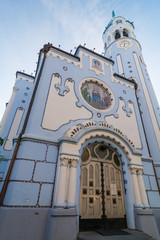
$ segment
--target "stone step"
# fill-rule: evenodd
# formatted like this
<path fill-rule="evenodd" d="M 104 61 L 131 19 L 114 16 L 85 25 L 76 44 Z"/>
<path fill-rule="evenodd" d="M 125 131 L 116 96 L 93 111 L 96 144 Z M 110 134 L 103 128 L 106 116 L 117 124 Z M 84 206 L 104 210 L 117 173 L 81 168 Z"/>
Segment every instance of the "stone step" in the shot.
<path fill-rule="evenodd" d="M 95 231 L 91 231 L 79 232 L 77 240 L 121 240 L 152 240 L 150 239 L 154 240 L 152 237 L 143 232 L 135 230 L 127 229 L 124 229 L 120 230 L 107 230 Z"/>

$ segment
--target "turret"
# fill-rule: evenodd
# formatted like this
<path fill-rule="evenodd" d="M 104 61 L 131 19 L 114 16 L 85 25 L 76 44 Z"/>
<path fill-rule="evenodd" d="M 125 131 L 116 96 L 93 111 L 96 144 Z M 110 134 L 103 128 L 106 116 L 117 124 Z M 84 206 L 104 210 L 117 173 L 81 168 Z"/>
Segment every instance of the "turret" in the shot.
<path fill-rule="evenodd" d="M 119 39 L 133 38 L 136 39 L 136 37 L 134 34 L 134 27 L 133 22 L 131 22 L 120 16 L 116 17 L 115 16 L 114 11 L 112 14 L 112 19 L 106 27 L 103 33 L 103 37 L 105 52 L 105 54 L 107 54 L 106 52 L 110 45 L 114 42 Z"/>

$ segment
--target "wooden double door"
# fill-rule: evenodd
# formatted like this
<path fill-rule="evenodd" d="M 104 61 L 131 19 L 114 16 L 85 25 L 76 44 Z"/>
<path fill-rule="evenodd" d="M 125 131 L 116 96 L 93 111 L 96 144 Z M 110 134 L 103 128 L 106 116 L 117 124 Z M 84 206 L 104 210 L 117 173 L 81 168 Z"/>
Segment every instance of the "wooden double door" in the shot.
<path fill-rule="evenodd" d="M 122 173 L 121 163 L 117 154 L 105 144 L 89 144 L 84 150 L 81 157 L 81 176 L 80 199 L 80 229 L 85 230 L 99 228 L 101 229 L 106 228 L 122 228 L 126 227 L 125 211 L 124 194 L 123 190 Z"/>

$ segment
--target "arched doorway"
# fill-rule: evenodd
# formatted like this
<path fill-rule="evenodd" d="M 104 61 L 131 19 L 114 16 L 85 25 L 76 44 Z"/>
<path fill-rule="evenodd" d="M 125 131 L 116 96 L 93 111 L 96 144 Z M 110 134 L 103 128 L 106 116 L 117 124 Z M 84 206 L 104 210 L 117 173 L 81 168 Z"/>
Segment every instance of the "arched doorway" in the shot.
<path fill-rule="evenodd" d="M 81 157 L 81 170 L 80 193 L 80 206 L 79 213 L 80 219 L 79 226 L 80 230 L 107 229 L 123 228 L 127 227 L 126 222 L 126 218 L 124 196 L 121 162 L 116 152 L 110 148 L 107 144 L 97 143 L 90 143 L 83 151 Z"/>

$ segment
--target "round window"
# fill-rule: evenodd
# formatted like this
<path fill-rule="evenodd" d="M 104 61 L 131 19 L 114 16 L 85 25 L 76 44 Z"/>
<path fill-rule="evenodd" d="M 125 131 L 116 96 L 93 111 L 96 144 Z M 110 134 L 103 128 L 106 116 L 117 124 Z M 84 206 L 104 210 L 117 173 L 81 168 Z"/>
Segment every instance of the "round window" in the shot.
<path fill-rule="evenodd" d="M 108 88 L 105 88 L 101 85 L 97 83 L 91 82 L 88 81 L 83 84 L 81 88 L 81 92 L 84 99 L 88 104 L 97 109 L 103 110 L 109 108 L 111 104 L 111 93 L 109 93 Z"/>

